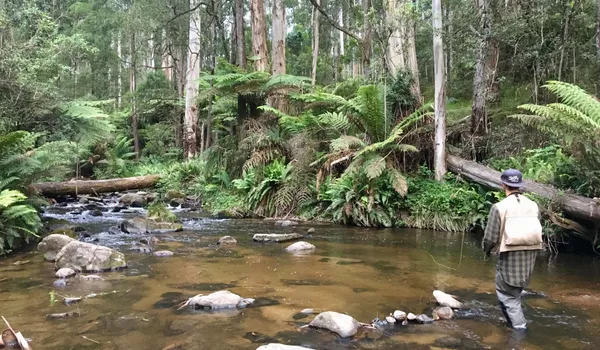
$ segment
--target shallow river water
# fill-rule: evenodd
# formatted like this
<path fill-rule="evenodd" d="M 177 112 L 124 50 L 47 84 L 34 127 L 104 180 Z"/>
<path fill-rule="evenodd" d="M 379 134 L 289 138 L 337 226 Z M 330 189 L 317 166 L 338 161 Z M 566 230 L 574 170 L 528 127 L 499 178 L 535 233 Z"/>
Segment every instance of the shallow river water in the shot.
<path fill-rule="evenodd" d="M 183 232 L 157 235 L 161 240 L 156 249 L 170 249 L 176 255 L 162 258 L 127 250 L 140 236 L 110 233 L 123 217 L 80 218 L 63 215 L 55 208 L 54 217 L 75 221 L 97 236 L 100 243 L 125 252 L 129 268 L 118 272 L 102 273 L 103 281 L 87 282 L 71 278 L 64 287 L 54 287 L 54 266 L 35 251 L 0 260 L 0 313 L 30 340 L 33 349 L 255 349 L 264 343 L 277 342 L 319 349 L 437 349 L 448 347 L 467 349 L 600 349 L 600 267 L 591 257 L 560 255 L 557 259 L 539 258 L 524 304 L 526 316 L 531 322 L 527 334 L 518 337 L 504 326 L 494 292 L 494 260 L 484 261 L 478 241 L 473 237 L 421 230 L 397 229 L 371 229 L 315 224 L 286 227 L 277 226 L 270 220 L 217 220 L 182 214 L 185 223 Z M 395 310 L 430 314 L 436 303 L 431 294 L 436 288 L 460 297 L 468 305 L 451 321 L 439 321 L 433 324 L 386 327 L 381 338 L 340 339 L 325 332 L 299 328 L 315 317 L 300 318 L 296 313 L 305 308 L 346 313 L 363 322 L 370 322 L 376 317 L 383 318 Z M 189 297 L 223 289 L 257 300 L 256 305 L 246 309 L 223 312 L 177 310 L 177 304 Z M 318 247 L 312 255 L 292 255 L 283 250 L 289 243 L 259 244 L 251 240 L 254 233 L 304 232 L 311 226 L 317 231 L 306 239 Z M 111 292 L 69 307 L 62 303 L 62 297 Z M 77 310 L 82 314 L 77 318 L 50 320 L 44 315 Z M 234 247 L 218 247 L 213 244 L 224 234 L 239 240 Z M 55 303 L 51 304 L 51 291 L 57 294 Z"/>

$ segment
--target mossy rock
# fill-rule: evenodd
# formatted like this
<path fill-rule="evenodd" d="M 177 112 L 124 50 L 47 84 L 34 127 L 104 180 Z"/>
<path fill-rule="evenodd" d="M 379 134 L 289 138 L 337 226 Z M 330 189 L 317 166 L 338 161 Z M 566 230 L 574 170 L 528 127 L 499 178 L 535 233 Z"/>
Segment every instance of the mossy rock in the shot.
<path fill-rule="evenodd" d="M 165 195 L 166 199 L 170 201 L 174 199 L 185 199 L 186 197 L 187 196 L 183 193 L 178 191 L 172 190 L 168 190 Z"/>

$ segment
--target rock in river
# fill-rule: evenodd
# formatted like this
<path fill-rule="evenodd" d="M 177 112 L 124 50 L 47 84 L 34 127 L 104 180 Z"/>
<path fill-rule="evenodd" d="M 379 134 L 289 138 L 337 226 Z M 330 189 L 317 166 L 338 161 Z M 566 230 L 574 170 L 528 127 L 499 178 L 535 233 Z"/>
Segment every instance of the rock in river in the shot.
<path fill-rule="evenodd" d="M 306 350 L 310 350 L 310 348 L 302 347 L 303 346 L 288 345 L 276 343 L 269 343 L 271 344 L 263 345 L 257 348 L 257 350 L 301 350 L 305 349 Z"/>
<path fill-rule="evenodd" d="M 451 295 L 443 292 L 439 290 L 435 290 L 434 292 L 433 290 L 433 295 L 438 303 L 442 306 L 446 306 L 455 309 L 461 308 L 462 304 Z"/>
<path fill-rule="evenodd" d="M 395 310 L 397 311 L 394 311 L 393 316 L 397 321 L 403 321 L 407 319 L 407 314 L 404 312 L 399 310 Z"/>
<path fill-rule="evenodd" d="M 432 315 L 434 320 L 448 320 L 453 318 L 454 317 L 454 313 L 451 307 L 444 306 L 434 309 Z"/>
<path fill-rule="evenodd" d="M 124 256 L 122 253 L 110 248 L 73 240 L 61 249 L 56 256 L 55 266 L 57 269 L 66 268 L 70 268 L 76 271 L 91 271 L 95 272 L 102 271 L 115 270 L 127 267 Z"/>
<path fill-rule="evenodd" d="M 50 261 L 55 261 L 58 253 L 62 248 L 72 241 L 75 240 L 63 234 L 50 234 L 43 239 L 38 245 L 37 248 L 40 252 L 44 253 L 45 260 Z"/>
<path fill-rule="evenodd" d="M 287 253 L 288 252 L 294 252 L 309 251 L 314 250 L 317 248 L 315 246 L 307 242 L 303 241 L 299 241 L 292 244 L 286 248 Z"/>
<path fill-rule="evenodd" d="M 158 233 L 177 232 L 182 230 L 183 228 L 182 224 L 178 223 L 157 222 L 153 220 L 142 217 L 134 217 L 134 218 L 123 221 L 120 226 L 121 230 L 126 233 L 135 234 Z"/>
<path fill-rule="evenodd" d="M 187 306 L 191 306 L 197 309 L 212 309 L 243 308 L 254 302 L 254 299 L 248 298 L 243 298 L 240 296 L 229 291 L 224 290 L 222 291 L 218 291 L 208 295 L 199 294 L 187 300 L 179 309 L 183 308 Z"/>
<path fill-rule="evenodd" d="M 169 257 L 174 255 L 174 253 L 170 251 L 166 250 L 162 250 L 160 251 L 156 251 L 152 254 L 158 257 Z"/>
<path fill-rule="evenodd" d="M 119 203 L 130 207 L 143 207 L 146 203 L 146 198 L 142 195 L 140 194 L 126 193 L 119 199 Z"/>
<path fill-rule="evenodd" d="M 415 321 L 422 324 L 432 323 L 434 320 L 428 316 L 424 314 L 419 314 L 421 315 L 416 316 Z"/>
<path fill-rule="evenodd" d="M 284 242 L 298 239 L 303 237 L 302 235 L 295 233 L 291 233 L 287 234 L 256 234 L 253 236 L 253 240 L 259 242 Z"/>
<path fill-rule="evenodd" d="M 310 322 L 309 326 L 316 328 L 325 329 L 338 334 L 341 338 L 351 337 L 355 335 L 360 327 L 362 325 L 352 317 L 348 315 L 330 311 L 323 312 L 318 315 Z"/>
<path fill-rule="evenodd" d="M 217 244 L 222 245 L 232 245 L 237 244 L 237 240 L 234 238 L 230 236 L 224 236 L 219 239 Z"/>
<path fill-rule="evenodd" d="M 274 222 L 276 223 L 274 224 L 281 226 L 294 226 L 298 225 L 298 223 L 294 221 L 288 220 L 279 220 Z"/>
<path fill-rule="evenodd" d="M 56 277 L 61 278 L 61 279 L 70 277 L 75 275 L 76 273 L 77 272 L 70 268 L 60 268 L 55 274 Z"/>

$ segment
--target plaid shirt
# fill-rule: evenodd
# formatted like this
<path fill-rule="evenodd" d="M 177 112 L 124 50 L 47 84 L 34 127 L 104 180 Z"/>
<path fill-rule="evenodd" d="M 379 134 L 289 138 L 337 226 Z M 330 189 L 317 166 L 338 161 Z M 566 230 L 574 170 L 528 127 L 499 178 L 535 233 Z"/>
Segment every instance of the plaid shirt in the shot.
<path fill-rule="evenodd" d="M 532 273 L 537 255 L 537 250 L 523 250 L 521 251 L 512 251 L 500 253 L 498 257 L 497 269 L 505 282 L 511 286 L 525 288 L 529 284 L 531 273 Z M 500 213 L 495 204 L 490 210 L 488 222 L 485 231 L 485 235 L 482 244 L 484 252 L 488 255 L 499 243 L 499 239 L 501 227 L 501 220 Z"/>

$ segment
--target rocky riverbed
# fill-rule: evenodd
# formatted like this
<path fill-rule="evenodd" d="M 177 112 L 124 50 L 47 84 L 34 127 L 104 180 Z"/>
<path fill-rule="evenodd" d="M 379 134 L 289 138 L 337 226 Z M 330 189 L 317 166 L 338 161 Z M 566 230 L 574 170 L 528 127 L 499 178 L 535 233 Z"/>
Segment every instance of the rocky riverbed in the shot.
<path fill-rule="evenodd" d="M 74 238 L 52 246 L 57 251 L 29 252 L 0 261 L 0 299 L 3 315 L 39 349 L 271 349 L 309 348 L 314 349 L 504 349 L 516 343 L 526 349 L 593 349 L 600 342 L 600 310 L 596 304 L 588 303 L 585 311 L 572 302 L 598 298 L 599 271 L 591 259 L 567 256 L 561 257 L 550 266 L 540 260 L 525 300 L 526 316 L 533 322 L 525 339 L 514 338 L 505 327 L 493 292 L 493 261 L 483 262 L 476 240 L 467 237 L 460 269 L 452 270 L 439 264 L 456 267 L 462 242 L 456 235 L 412 230 L 376 230 L 283 221 L 215 219 L 191 205 L 185 209 L 178 203 L 192 200 L 178 197 L 171 208 L 179 217 L 181 227 L 171 230 L 147 230 L 146 210 L 141 208 L 154 194 L 135 194 L 130 202 L 124 202 L 121 195 L 88 198 L 48 208 L 46 215 L 54 220 L 55 234 L 67 234 Z M 97 258 L 64 260 L 68 252 L 60 252 L 71 243 L 71 256 L 85 256 L 80 250 L 99 246 L 106 247 L 110 263 L 113 253 L 127 265 L 112 269 L 86 269 Z M 462 307 L 454 310 L 439 305 L 432 293 L 436 289 L 461 297 Z M 270 236 L 266 242 L 254 240 L 265 233 L 294 237 L 292 241 L 278 242 Z M 127 233 L 123 226 L 127 221 L 140 230 Z"/>

